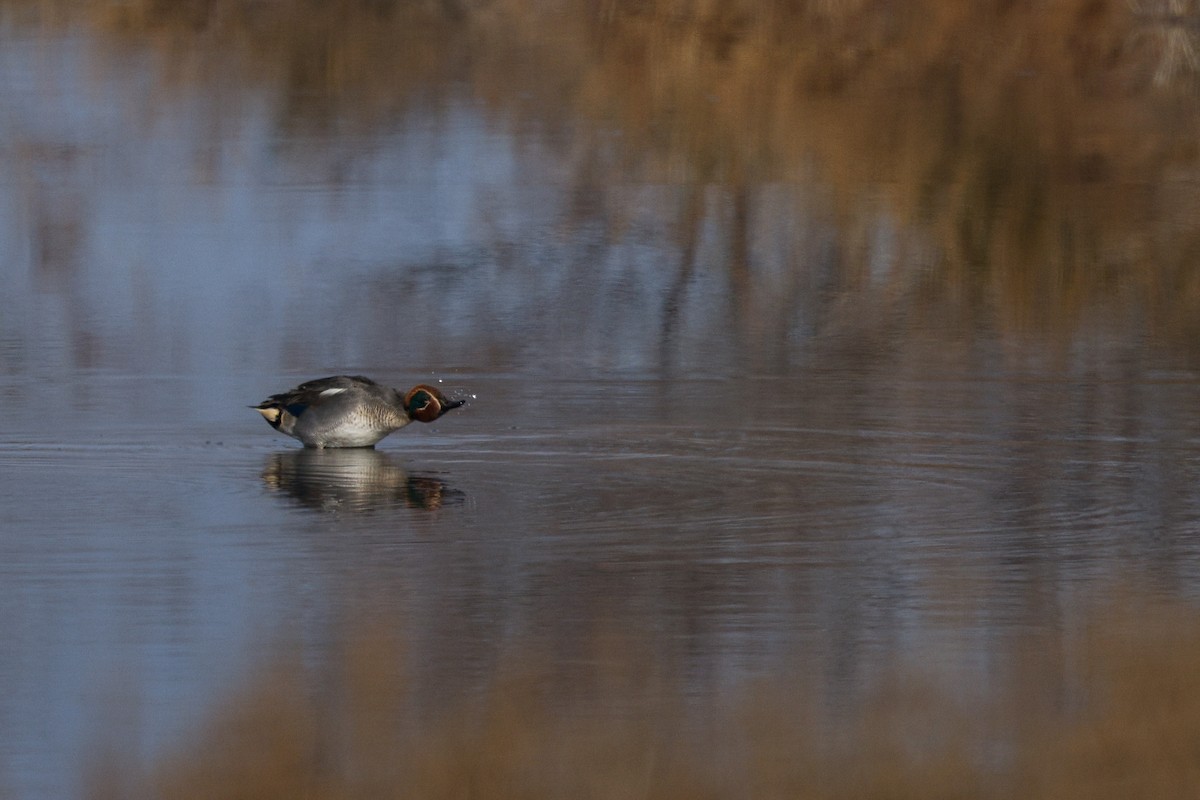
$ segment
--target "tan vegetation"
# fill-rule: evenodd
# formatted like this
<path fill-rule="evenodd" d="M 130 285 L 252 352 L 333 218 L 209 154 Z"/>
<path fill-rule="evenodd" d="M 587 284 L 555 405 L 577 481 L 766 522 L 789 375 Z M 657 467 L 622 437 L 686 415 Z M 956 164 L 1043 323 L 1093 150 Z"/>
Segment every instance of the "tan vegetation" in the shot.
<path fill-rule="evenodd" d="M 779 214 L 759 197 L 763 186 L 819 180 L 829 186 L 843 245 L 843 279 L 851 290 L 864 279 L 871 233 L 882 211 L 902 224 L 919 256 L 896 254 L 892 290 L 940 299 L 950 295 L 968 317 L 993 313 L 1010 326 L 1076 325 L 1091 309 L 1117 307 L 1165 332 L 1190 340 L 1200 301 L 1196 199 L 1197 54 L 1200 13 L 1189 0 L 904 0 L 341 0 L 326 3 L 225 0 L 90 2 L 9 0 L 10 7 L 53 24 L 88 24 L 118 42 L 150 42 L 166 52 L 176 80 L 211 80 L 214 70 L 280 93 L 285 125 L 370 125 L 402 113 L 414 100 L 436 104 L 449 83 L 467 87 L 503 120 L 533 120 L 544 129 L 588 119 L 595 137 L 575 135 L 576 180 L 587 193 L 635 179 L 686 186 L 694 198 L 674 211 L 684 260 L 705 221 L 704 194 L 717 185 L 731 197 L 732 212 L 715 222 L 725 230 L 734 291 L 745 285 L 754 231 Z"/>
<path fill-rule="evenodd" d="M 1008 798 L 1191 798 L 1200 782 L 1200 625 L 1195 609 L 1134 602 L 1122 609 L 1098 609 L 1084 635 L 1031 637 L 983 695 L 930 680 L 934 663 L 900 669 L 863 704 L 834 710 L 816 688 L 784 678 L 765 680 L 726 698 L 696 697 L 673 671 L 620 641 L 598 649 L 589 666 L 568 666 L 521 649 L 478 691 L 440 702 L 404 674 L 405 652 L 384 628 L 354 636 L 331 667 L 303 666 L 298 658 L 284 657 L 229 699 L 204 730 L 175 754 L 140 771 L 112 760 L 93 782 L 94 798 L 523 798 Z"/>
<path fill-rule="evenodd" d="M 688 166 L 689 179 L 741 186 L 800 179 L 809 163 L 833 186 L 846 246 L 845 276 L 852 287 L 868 258 L 855 244 L 869 238 L 871 199 L 881 197 L 888 211 L 936 243 L 937 251 L 923 287 L 935 293 L 962 291 L 969 302 L 992 301 L 1011 325 L 1075 324 L 1084 310 L 1103 303 L 1125 304 L 1133 294 L 1140 309 L 1151 308 L 1169 325 L 1200 301 L 1193 260 L 1197 229 L 1176 212 L 1195 203 L 1176 196 L 1195 173 L 1195 71 L 1173 68 L 1171 81 L 1159 81 L 1168 41 L 1190 41 L 1191 29 L 1135 13 L 1125 2 L 1065 0 L 1054 2 L 872 2 L 818 3 L 740 4 L 658 3 L 640 15 L 632 2 L 607 30 L 601 60 L 587 83 L 585 107 L 602 107 L 637 139 L 636 152 L 658 152 Z"/>

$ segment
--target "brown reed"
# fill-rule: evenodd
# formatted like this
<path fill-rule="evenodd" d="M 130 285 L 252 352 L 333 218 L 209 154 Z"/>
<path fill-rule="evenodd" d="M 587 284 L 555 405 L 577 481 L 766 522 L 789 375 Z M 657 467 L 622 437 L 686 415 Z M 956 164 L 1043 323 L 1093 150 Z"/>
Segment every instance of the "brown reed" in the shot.
<path fill-rule="evenodd" d="M 1193 607 L 1126 598 L 1094 610 L 1083 633 L 1069 638 L 1046 632 L 1028 637 L 1002 680 L 982 697 L 965 698 L 912 664 L 881 682 L 868 701 L 831 714 L 815 688 L 785 677 L 763 680 L 728 697 L 690 697 L 675 673 L 617 640 L 599 648 L 590 666 L 569 670 L 530 648 L 521 649 L 477 691 L 433 703 L 406 673 L 402 636 L 378 627 L 351 635 L 334 666 L 314 667 L 285 654 L 221 704 L 206 727 L 173 755 L 140 769 L 112 760 L 93 783 L 91 796 L 100 800 L 116 798 L 630 798 L 1058 798 L 1193 797 L 1200 778 L 1200 618 Z"/>

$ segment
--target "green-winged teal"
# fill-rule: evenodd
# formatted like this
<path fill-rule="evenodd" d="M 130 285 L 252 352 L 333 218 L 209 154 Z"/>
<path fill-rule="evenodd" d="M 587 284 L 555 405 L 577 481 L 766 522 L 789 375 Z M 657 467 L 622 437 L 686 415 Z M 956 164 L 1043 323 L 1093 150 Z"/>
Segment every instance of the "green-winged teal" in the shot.
<path fill-rule="evenodd" d="M 450 401 L 436 388 L 421 383 L 405 393 L 379 384 L 363 376 L 333 376 L 303 383 L 293 390 L 272 396 L 252 408 L 256 409 L 273 428 L 302 442 L 307 447 L 326 448 L 370 447 L 394 431 L 414 420 L 432 422 L 450 410 L 465 405 L 463 400 Z"/>

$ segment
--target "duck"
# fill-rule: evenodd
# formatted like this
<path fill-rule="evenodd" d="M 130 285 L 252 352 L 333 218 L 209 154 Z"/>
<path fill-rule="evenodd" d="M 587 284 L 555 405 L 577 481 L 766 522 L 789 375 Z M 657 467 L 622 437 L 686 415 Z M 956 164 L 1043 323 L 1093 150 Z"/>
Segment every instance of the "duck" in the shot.
<path fill-rule="evenodd" d="M 308 448 L 370 448 L 385 437 L 413 421 L 431 423 L 449 411 L 464 405 L 464 400 L 450 400 L 435 387 L 421 383 L 405 392 L 382 385 L 364 376 L 337 375 L 308 381 L 289 391 L 272 395 L 254 407 L 275 430 L 299 440 Z"/>

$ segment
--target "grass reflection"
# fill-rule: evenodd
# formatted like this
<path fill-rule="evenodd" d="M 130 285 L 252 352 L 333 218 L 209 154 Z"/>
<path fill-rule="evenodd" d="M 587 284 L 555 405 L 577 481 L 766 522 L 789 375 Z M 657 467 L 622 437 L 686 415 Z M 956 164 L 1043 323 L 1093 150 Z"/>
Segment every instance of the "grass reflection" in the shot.
<path fill-rule="evenodd" d="M 1122 610 L 1100 609 L 1083 636 L 1028 638 L 1011 666 L 996 670 L 985 700 L 950 683 L 896 673 L 866 702 L 844 715 L 820 700 L 819 690 L 782 677 L 720 700 L 696 701 L 672 668 L 642 654 L 624 638 L 599 642 L 591 659 L 565 664 L 521 649 L 475 691 L 444 700 L 404 672 L 404 647 L 385 627 L 353 636 L 332 666 L 316 667 L 286 656 L 235 695 L 192 742 L 141 775 L 113 760 L 93 780 L 91 797 L 216 797 L 293 798 L 385 797 L 908 798 L 966 797 L 1089 798 L 1190 796 L 1200 777 L 1194 750 L 1200 738 L 1200 687 L 1194 666 L 1200 655 L 1200 631 L 1194 609 L 1133 601 Z"/>
<path fill-rule="evenodd" d="M 780 215 L 763 196 L 763 187 L 818 179 L 831 186 L 830 215 L 838 231 L 845 288 L 856 289 L 882 212 L 912 237 L 888 257 L 892 281 L 911 297 L 956 298 L 968 314 L 1015 327 L 1073 326 L 1096 306 L 1132 305 L 1161 332 L 1191 336 L 1200 290 L 1191 257 L 1200 247 L 1194 204 L 1197 11 L 1182 0 L 1060 0 L 1054 3 L 857 0 L 614 0 L 544 4 L 525 0 L 346 0 L 324 3 L 199 0 L 28 4 L 9 0 L 8 7 L 53 20 L 82 21 L 117 42 L 150 42 L 169 53 L 178 80 L 210 80 L 231 70 L 243 84 L 269 88 L 283 98 L 281 124 L 334 132 L 393 120 L 415 101 L 436 103 L 450 84 L 465 86 L 507 124 L 552 128 L 589 120 L 570 147 L 580 194 L 605 193 L 632 180 L 685 185 L 693 198 L 670 210 L 680 234 L 680 284 L 687 283 L 701 230 L 715 225 L 725 236 L 731 292 L 742 295 L 754 284 L 755 244 Z M 732 213 L 705 217 L 703 196 L 716 184 L 732 197 Z"/>

